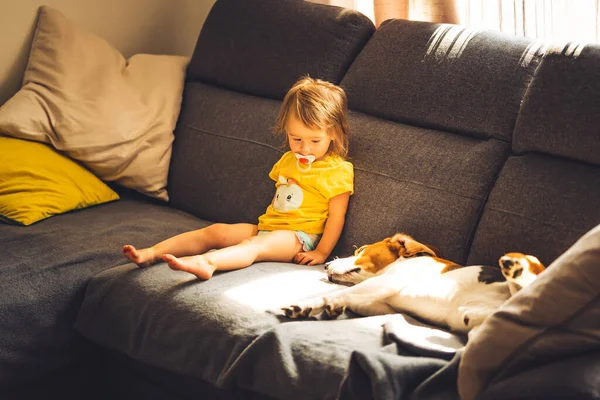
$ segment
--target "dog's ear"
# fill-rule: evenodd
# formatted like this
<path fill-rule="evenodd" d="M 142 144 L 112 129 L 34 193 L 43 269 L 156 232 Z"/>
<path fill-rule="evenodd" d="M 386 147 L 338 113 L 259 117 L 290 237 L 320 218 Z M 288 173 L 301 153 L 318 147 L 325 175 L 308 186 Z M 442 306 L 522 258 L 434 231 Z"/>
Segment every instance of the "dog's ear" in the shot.
<path fill-rule="evenodd" d="M 529 263 L 529 268 L 530 272 L 536 275 L 538 275 L 545 270 L 545 266 L 541 263 L 537 257 L 530 255 L 525 255 L 525 257 Z"/>
<path fill-rule="evenodd" d="M 440 258 L 441 256 L 441 254 L 439 250 L 440 249 L 435 246 L 430 244 L 424 245 L 432 251 L 435 254 L 432 256 Z"/>
<path fill-rule="evenodd" d="M 402 233 L 398 233 L 391 238 L 391 242 L 396 242 L 400 244 L 399 249 L 399 256 L 407 258 L 418 256 L 422 256 L 426 255 L 428 256 L 437 257 L 438 252 L 432 250 L 432 248 L 417 241 L 408 235 Z"/>
<path fill-rule="evenodd" d="M 437 253 L 427 246 L 427 245 L 415 241 L 407 243 L 407 254 L 405 257 L 426 256 L 437 257 Z"/>
<path fill-rule="evenodd" d="M 406 234 L 402 233 L 396 233 L 395 235 L 388 239 L 386 239 L 386 241 L 388 240 L 393 243 L 397 242 L 398 243 L 402 245 L 404 245 L 406 241 L 414 241 L 414 239 L 410 236 Z"/>

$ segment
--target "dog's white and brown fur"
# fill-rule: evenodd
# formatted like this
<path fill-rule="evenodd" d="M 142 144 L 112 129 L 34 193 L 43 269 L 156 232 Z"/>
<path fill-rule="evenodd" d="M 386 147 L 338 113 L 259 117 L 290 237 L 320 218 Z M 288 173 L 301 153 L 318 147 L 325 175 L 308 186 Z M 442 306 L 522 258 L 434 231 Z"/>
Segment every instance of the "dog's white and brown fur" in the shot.
<path fill-rule="evenodd" d="M 330 282 L 353 286 L 321 297 L 313 298 L 281 308 L 290 319 L 314 316 L 324 311 L 331 317 L 338 317 L 346 308 L 362 316 L 370 316 L 397 313 L 407 313 L 430 323 L 456 332 L 473 334 L 479 325 L 514 293 L 535 280 L 544 267 L 537 258 L 519 253 L 508 253 L 499 259 L 500 268 L 488 266 L 462 266 L 438 257 L 437 250 L 433 246 L 421 244 L 408 235 L 399 233 L 382 241 L 359 248 L 352 257 L 335 259 L 325 266 Z"/>

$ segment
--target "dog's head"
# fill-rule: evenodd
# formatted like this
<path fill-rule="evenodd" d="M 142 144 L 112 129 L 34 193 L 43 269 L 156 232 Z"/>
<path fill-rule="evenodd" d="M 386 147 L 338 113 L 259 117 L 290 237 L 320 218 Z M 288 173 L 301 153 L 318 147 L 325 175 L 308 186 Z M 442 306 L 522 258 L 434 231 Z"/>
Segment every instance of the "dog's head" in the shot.
<path fill-rule="evenodd" d="M 343 284 L 350 285 L 356 284 L 369 278 L 383 273 L 388 266 L 399 259 L 405 259 L 420 256 L 428 256 L 437 257 L 437 249 L 430 245 L 425 245 L 415 240 L 407 234 L 398 233 L 394 236 L 372 244 L 362 246 L 356 250 L 354 255 L 346 258 L 337 258 L 325 265 L 328 275 L 330 281 Z"/>

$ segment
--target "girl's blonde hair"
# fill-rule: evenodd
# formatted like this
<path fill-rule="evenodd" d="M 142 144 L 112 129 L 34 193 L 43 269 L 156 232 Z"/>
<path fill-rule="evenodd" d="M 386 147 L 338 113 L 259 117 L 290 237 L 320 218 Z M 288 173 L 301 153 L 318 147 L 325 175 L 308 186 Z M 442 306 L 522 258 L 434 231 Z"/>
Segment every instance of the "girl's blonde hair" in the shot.
<path fill-rule="evenodd" d="M 321 129 L 326 131 L 333 139 L 330 150 L 331 154 L 345 158 L 348 152 L 349 128 L 346 117 L 347 109 L 347 98 L 343 88 L 323 80 L 306 77 L 302 78 L 294 84 L 285 96 L 279 112 L 274 130 L 277 134 L 285 132 L 285 127 L 290 115 L 294 115 L 303 125 L 310 129 Z"/>

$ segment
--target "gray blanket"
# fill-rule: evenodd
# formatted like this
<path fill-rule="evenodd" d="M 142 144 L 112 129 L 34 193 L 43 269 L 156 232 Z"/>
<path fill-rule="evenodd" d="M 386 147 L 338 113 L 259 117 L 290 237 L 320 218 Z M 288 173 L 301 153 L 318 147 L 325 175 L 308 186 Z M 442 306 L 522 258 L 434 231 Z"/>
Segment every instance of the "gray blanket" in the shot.
<path fill-rule="evenodd" d="M 246 269 L 217 274 L 209 281 L 200 281 L 190 274 L 171 270 L 163 263 L 144 269 L 130 264 L 108 270 L 98 275 L 91 281 L 75 327 L 87 338 L 142 362 L 184 375 L 198 378 L 222 388 L 239 387 L 282 399 L 335 399 L 345 378 L 350 371 L 344 387 L 350 387 L 360 378 L 355 365 L 361 365 L 361 354 L 388 362 L 388 356 L 394 356 L 413 377 L 405 390 L 407 394 L 417 389 L 445 393 L 455 390 L 455 376 L 450 388 L 440 387 L 435 383 L 420 389 L 418 379 L 425 381 L 442 369 L 465 342 L 462 338 L 417 322 L 411 318 L 398 315 L 359 318 L 348 313 L 335 320 L 316 318 L 300 321 L 287 319 L 277 308 L 302 298 L 344 288 L 326 281 L 322 267 L 311 267 L 282 263 L 258 263 Z M 389 377 L 363 369 L 368 379 L 384 384 Z M 400 347 L 406 356 L 398 356 Z"/>
<path fill-rule="evenodd" d="M 339 394 L 340 400 L 360 400 L 415 399 L 426 400 L 443 399 L 448 400 L 459 399 L 456 387 L 456 381 L 461 352 L 460 347 L 465 339 L 449 334 L 445 335 L 439 330 L 436 335 L 429 336 L 426 329 L 418 331 L 410 328 L 410 324 L 387 323 L 384 327 L 387 337 L 395 344 L 393 353 L 377 351 L 355 351 L 352 355 L 348 372 Z"/>

